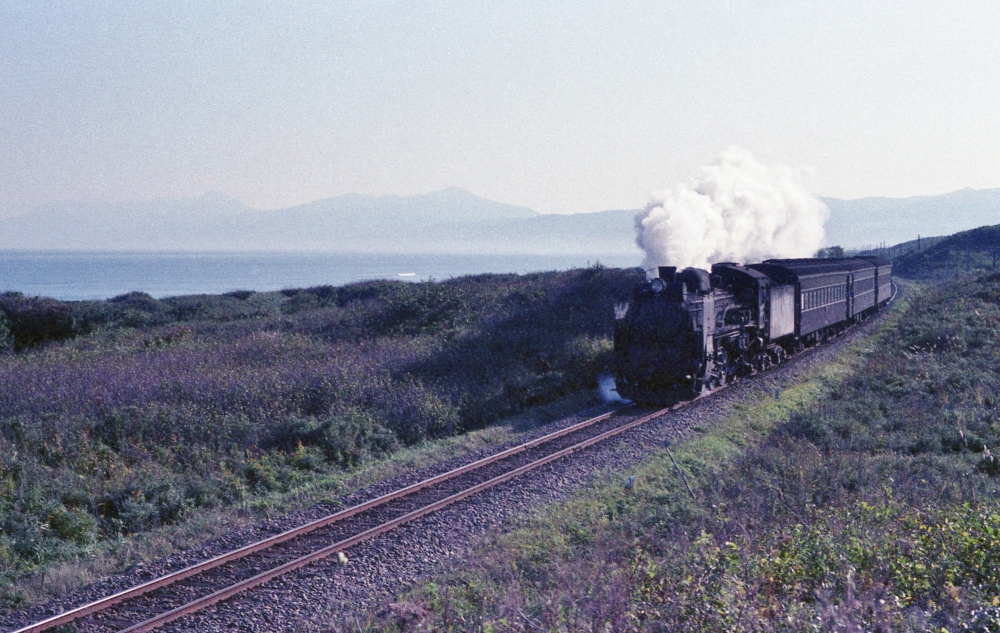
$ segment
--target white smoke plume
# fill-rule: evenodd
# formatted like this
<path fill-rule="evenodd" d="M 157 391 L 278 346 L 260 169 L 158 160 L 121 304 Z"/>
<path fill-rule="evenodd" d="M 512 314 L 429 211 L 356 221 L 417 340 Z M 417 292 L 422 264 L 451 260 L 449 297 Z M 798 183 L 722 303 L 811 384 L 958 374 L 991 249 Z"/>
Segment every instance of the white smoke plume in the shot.
<path fill-rule="evenodd" d="M 721 153 L 715 164 L 703 167 L 701 173 L 690 186 L 681 185 L 656 195 L 636 217 L 637 243 L 645 252 L 643 267 L 648 270 L 660 265 L 709 269 L 711 263 L 723 261 L 750 263 L 772 258 L 811 256 L 821 245 L 824 237 L 824 223 L 830 214 L 826 206 L 806 189 L 800 171 L 784 165 L 766 165 L 758 162 L 750 152 L 734 146 Z"/>

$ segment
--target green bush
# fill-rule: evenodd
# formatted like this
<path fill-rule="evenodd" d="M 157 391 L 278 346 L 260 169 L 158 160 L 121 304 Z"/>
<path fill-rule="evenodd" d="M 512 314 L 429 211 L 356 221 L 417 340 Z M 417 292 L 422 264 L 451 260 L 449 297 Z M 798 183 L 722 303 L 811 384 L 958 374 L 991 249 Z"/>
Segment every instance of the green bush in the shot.
<path fill-rule="evenodd" d="M 292 453 L 300 447 L 315 447 L 321 450 L 326 460 L 342 467 L 354 467 L 365 461 L 387 454 L 395 448 L 398 440 L 393 432 L 376 422 L 372 416 L 359 411 L 350 411 L 323 419 L 292 417 L 274 428 L 265 442 L 265 446 L 276 448 Z"/>
<path fill-rule="evenodd" d="M 47 521 L 49 528 L 60 538 L 73 541 L 80 545 L 89 544 L 95 537 L 97 522 L 91 514 L 83 510 L 69 510 L 64 507 L 58 507 L 49 514 Z"/>
<path fill-rule="evenodd" d="M 75 319 L 69 306 L 62 302 L 37 297 L 31 298 L 6 293 L 0 296 L 0 312 L 4 317 L 6 329 L 15 349 L 24 350 L 49 341 L 56 341 L 71 338 L 78 333 Z"/>

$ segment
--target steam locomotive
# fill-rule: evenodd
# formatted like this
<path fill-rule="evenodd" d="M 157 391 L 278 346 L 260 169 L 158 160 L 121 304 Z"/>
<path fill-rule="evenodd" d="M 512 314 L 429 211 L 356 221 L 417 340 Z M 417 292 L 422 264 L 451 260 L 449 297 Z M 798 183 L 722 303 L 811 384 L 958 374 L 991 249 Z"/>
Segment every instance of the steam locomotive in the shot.
<path fill-rule="evenodd" d="M 658 276 L 635 287 L 631 301 L 616 305 L 614 343 L 617 391 L 622 397 L 641 402 L 663 404 L 697 396 L 744 375 L 762 371 L 872 315 L 890 300 L 892 293 L 891 263 L 877 256 L 833 259 L 775 259 L 745 266 L 734 263 L 714 263 L 711 272 L 696 268 L 658 267 Z"/>

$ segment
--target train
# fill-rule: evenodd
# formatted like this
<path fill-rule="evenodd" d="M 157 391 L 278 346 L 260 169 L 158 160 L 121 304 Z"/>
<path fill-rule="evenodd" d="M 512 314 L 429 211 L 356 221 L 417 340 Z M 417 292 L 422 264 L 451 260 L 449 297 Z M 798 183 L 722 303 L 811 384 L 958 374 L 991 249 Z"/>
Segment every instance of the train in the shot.
<path fill-rule="evenodd" d="M 712 264 L 711 270 L 659 266 L 655 277 L 635 286 L 631 299 L 615 305 L 614 349 L 616 389 L 620 397 L 641 403 L 664 404 L 697 397 L 741 377 L 765 370 L 810 346 L 837 335 L 850 326 L 871 317 L 891 300 L 893 291 L 891 262 L 880 257 L 850 257 L 830 259 L 769 259 L 749 266 L 728 262 Z"/>

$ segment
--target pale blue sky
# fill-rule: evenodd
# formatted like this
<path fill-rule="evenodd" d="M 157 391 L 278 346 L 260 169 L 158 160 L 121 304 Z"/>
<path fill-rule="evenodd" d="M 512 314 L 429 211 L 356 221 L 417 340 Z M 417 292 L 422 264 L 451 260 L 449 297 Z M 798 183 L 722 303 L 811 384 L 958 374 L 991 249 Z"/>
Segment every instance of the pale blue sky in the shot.
<path fill-rule="evenodd" d="M 260 208 L 274 208 L 350 192 L 414 194 L 457 185 L 492 199 L 560 213 L 643 206 L 651 192 L 687 180 L 728 145 L 745 147 L 761 159 L 810 168 L 815 192 L 836 197 L 932 195 L 964 187 L 1000 188 L 1000 2 L 727 1 L 669 2 L 132 2 L 7 2 L 0 3 L 0 217 L 55 200 L 116 200 L 192 196 L 218 190 Z"/>

